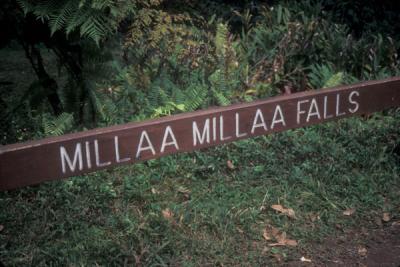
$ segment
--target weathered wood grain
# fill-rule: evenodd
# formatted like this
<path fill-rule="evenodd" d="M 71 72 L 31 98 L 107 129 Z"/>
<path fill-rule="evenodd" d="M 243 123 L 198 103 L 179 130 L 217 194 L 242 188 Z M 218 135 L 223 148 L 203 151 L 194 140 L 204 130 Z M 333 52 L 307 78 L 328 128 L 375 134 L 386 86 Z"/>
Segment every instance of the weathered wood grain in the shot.
<path fill-rule="evenodd" d="M 352 85 L 280 96 L 254 102 L 233 105 L 225 107 L 218 107 L 141 122 L 96 129 L 33 141 L 9 145 L 0 147 L 0 191 L 78 175 L 116 166 L 155 158 L 174 153 L 191 151 L 251 137 L 273 133 L 351 116 L 376 112 L 387 108 L 400 106 L 400 76 L 388 79 L 361 83 Z"/>

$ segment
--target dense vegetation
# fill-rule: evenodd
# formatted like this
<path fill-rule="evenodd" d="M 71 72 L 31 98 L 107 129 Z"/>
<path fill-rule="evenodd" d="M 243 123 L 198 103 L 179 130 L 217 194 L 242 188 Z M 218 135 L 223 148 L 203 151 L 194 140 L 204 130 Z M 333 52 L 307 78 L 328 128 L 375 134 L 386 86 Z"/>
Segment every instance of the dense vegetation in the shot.
<path fill-rule="evenodd" d="M 2 0 L 0 14 L 1 33 L 0 70 L 1 143 L 5 144 L 131 121 L 136 121 L 209 107 L 253 100 L 277 95 L 399 75 L 400 27 L 400 5 L 389 1 L 264 1 L 71 0 Z M 309 253 L 306 246 L 333 232 L 337 225 L 355 225 L 384 211 L 400 217 L 400 169 L 395 147 L 400 143 L 400 110 L 391 110 L 366 118 L 356 118 L 244 141 L 213 149 L 165 158 L 119 169 L 13 191 L 0 193 L 0 260 L 9 265 L 117 265 L 132 264 L 157 265 L 196 265 L 269 264 L 276 255 L 292 261 L 300 252 Z M 299 241 L 300 251 L 266 246 L 262 233 L 267 225 L 275 225 Z M 295 220 L 273 213 L 268 206 L 279 202 L 294 209 L 299 217 Z M 342 210 L 353 207 L 358 211 L 352 219 L 342 218 Z M 226 167 L 227 159 L 234 164 Z"/>
<path fill-rule="evenodd" d="M 10 143 L 19 140 L 64 133 L 72 130 L 160 116 L 202 108 L 212 105 L 221 105 L 279 94 L 288 90 L 294 92 L 395 75 L 398 71 L 397 17 L 396 7 L 389 3 L 385 6 L 373 1 L 367 6 L 357 1 L 338 3 L 334 1 L 308 1 L 265 3 L 249 2 L 235 5 L 229 2 L 153 1 L 129 0 L 120 1 L 80 0 L 47 1 L 21 0 L 17 1 L 7 0 L 2 5 L 3 46 L 8 44 L 8 50 L 21 50 L 21 65 L 27 65 L 26 58 L 34 72 L 23 86 L 15 87 L 18 78 L 3 77 L 1 104 L 3 110 L 0 123 L 4 133 L 1 143 Z M 370 21 L 363 17 L 369 14 L 377 19 Z M 384 18 L 383 23 L 379 23 L 378 18 Z M 365 11 L 356 13 L 361 7 Z M 3 51 L 4 58 L 9 51 Z"/>

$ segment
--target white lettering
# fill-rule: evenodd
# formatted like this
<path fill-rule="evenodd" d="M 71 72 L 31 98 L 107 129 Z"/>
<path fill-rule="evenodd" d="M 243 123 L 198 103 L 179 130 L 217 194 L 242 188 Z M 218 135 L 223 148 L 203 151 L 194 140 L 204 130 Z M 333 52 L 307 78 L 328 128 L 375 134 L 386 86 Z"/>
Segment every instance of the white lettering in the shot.
<path fill-rule="evenodd" d="M 349 111 L 352 113 L 354 113 L 358 111 L 359 107 L 359 103 L 356 101 L 352 99 L 354 95 L 359 96 L 359 92 L 357 91 L 352 91 L 349 96 L 348 99 L 351 104 L 355 105 L 355 106 L 352 110 L 350 107 Z"/>
<path fill-rule="evenodd" d="M 331 114 L 328 115 L 327 113 L 328 105 L 327 101 L 328 97 L 329 96 L 324 96 L 324 119 L 328 119 L 333 117 L 333 115 Z"/>
<path fill-rule="evenodd" d="M 310 101 L 308 100 L 300 100 L 302 101 L 298 101 L 297 104 L 297 124 L 300 124 L 300 116 L 301 114 L 305 114 L 305 111 L 300 109 L 301 108 L 301 104 L 308 102 Z"/>
<path fill-rule="evenodd" d="M 173 145 L 175 146 L 176 150 L 179 150 L 179 147 L 176 140 L 173 132 L 170 126 L 167 126 L 165 130 L 165 131 L 162 143 L 161 152 L 162 154 L 164 151 L 166 146 Z M 173 141 L 168 142 L 167 143 L 168 134 L 172 140 Z"/>
<path fill-rule="evenodd" d="M 267 130 L 267 125 L 265 124 L 264 117 L 260 109 L 257 109 L 256 114 L 253 121 L 253 124 L 251 132 L 252 134 L 254 133 L 256 128 L 261 127 L 263 127 L 266 132 Z M 260 119 L 262 121 L 259 123 L 256 122 Z"/>
<path fill-rule="evenodd" d="M 224 137 L 224 128 L 223 117 L 221 114 L 220 119 L 220 140 L 223 141 L 227 140 L 231 138 L 231 136 Z"/>
<path fill-rule="evenodd" d="M 213 126 L 212 124 L 213 130 L 213 141 L 216 141 L 217 135 L 217 128 L 216 117 L 213 117 L 212 122 L 213 120 Z"/>
<path fill-rule="evenodd" d="M 314 97 L 311 102 L 311 103 L 308 113 L 306 121 L 309 122 L 310 118 L 310 117 L 315 116 L 319 117 L 318 118 L 318 119 L 322 119 L 321 118 L 317 104 L 316 100 Z M 315 111 L 312 110 L 314 109 Z"/>
<path fill-rule="evenodd" d="M 235 113 L 236 125 L 235 124 L 236 128 L 236 132 L 235 130 L 236 136 L 237 138 L 246 136 L 248 134 L 246 133 L 240 133 L 240 118 L 238 113 Z"/>
<path fill-rule="evenodd" d="M 131 160 L 131 158 L 129 157 L 121 159 L 120 157 L 119 146 L 119 137 L 117 136 L 115 136 L 114 139 L 115 155 L 117 164 L 118 163 L 125 162 Z"/>
<path fill-rule="evenodd" d="M 340 112 L 340 96 L 339 92 L 336 96 L 336 116 L 340 116 L 345 115 L 345 112 Z"/>
<path fill-rule="evenodd" d="M 138 147 L 136 155 L 136 158 L 140 158 L 140 155 L 142 151 L 151 150 L 152 154 L 155 155 L 155 150 L 146 131 L 144 131 L 146 130 L 142 131 Z M 144 147 L 143 146 L 143 142 L 145 138 L 148 145 Z"/>
<path fill-rule="evenodd" d="M 96 166 L 98 167 L 102 167 L 110 165 L 111 163 L 110 161 L 106 162 L 100 162 L 100 157 L 98 141 L 97 139 L 94 140 L 95 152 Z"/>
<path fill-rule="evenodd" d="M 81 143 L 77 143 L 75 149 L 75 151 L 73 161 L 71 161 L 71 159 L 68 154 L 64 146 L 60 146 L 60 154 L 62 165 L 62 169 L 63 173 L 66 173 L 66 162 L 71 172 L 74 172 L 76 168 L 77 163 L 79 162 L 79 170 L 82 170 L 83 168 L 82 149 Z"/>
<path fill-rule="evenodd" d="M 92 167 L 91 162 L 90 145 L 90 144 L 87 140 L 85 143 L 86 151 L 86 155 L 87 167 L 90 169 Z"/>
<path fill-rule="evenodd" d="M 275 109 L 275 110 L 271 126 L 271 129 L 273 129 L 276 123 L 282 123 L 284 127 L 285 125 L 286 127 L 286 125 L 282 110 L 281 109 L 280 105 L 277 105 Z M 278 113 L 280 118 L 278 119 L 277 120 Z"/>
<path fill-rule="evenodd" d="M 207 141 L 207 143 L 210 143 L 210 120 L 206 118 L 202 134 L 201 136 L 196 122 L 194 120 L 192 124 L 193 136 L 193 143 L 195 147 L 199 141 L 200 145 L 204 143 L 204 141 Z"/>

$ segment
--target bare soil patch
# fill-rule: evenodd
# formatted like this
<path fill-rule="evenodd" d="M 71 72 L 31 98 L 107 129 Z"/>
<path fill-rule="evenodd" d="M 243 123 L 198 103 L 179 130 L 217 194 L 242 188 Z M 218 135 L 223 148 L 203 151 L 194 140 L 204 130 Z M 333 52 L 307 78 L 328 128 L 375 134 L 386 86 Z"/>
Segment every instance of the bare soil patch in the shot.
<path fill-rule="evenodd" d="M 306 266 L 359 266 L 400 267 L 400 222 L 392 222 L 377 229 L 368 229 L 364 228 L 345 231 L 334 237 L 328 238 L 321 243 L 315 245 L 309 252 L 312 259 L 312 263 L 302 263 Z"/>

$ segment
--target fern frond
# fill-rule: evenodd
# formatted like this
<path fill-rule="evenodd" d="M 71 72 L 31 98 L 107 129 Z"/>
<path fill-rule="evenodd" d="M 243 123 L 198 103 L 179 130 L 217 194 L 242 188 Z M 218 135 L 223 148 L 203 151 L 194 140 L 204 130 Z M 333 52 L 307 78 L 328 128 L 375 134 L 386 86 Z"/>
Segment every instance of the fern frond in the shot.
<path fill-rule="evenodd" d="M 152 115 L 150 116 L 153 118 L 168 116 L 174 113 L 176 112 L 174 111 L 185 111 L 185 107 L 184 104 L 177 104 L 173 102 L 166 102 L 168 103 L 164 106 L 161 106 L 155 109 L 154 110 Z"/>
<path fill-rule="evenodd" d="M 62 135 L 70 129 L 72 128 L 73 124 L 73 115 L 69 113 L 63 113 L 61 114 L 55 118 L 52 116 L 45 116 L 44 115 L 42 124 L 43 126 L 44 132 L 46 136 L 58 136 Z"/>
<path fill-rule="evenodd" d="M 63 0 L 59 1 L 55 0 L 50 0 L 46 1 L 41 1 L 37 4 L 32 4 L 32 9 L 28 12 L 31 12 L 36 16 L 43 21 L 48 20 L 51 16 L 55 16 L 62 8 L 66 3 L 69 0 Z"/>
<path fill-rule="evenodd" d="M 75 12 L 73 14 L 68 22 L 65 27 L 65 32 L 66 30 L 67 35 L 78 29 L 79 29 L 80 25 L 82 25 L 91 15 L 91 14 L 90 10 L 86 4 L 85 4 L 82 6 Z"/>
<path fill-rule="evenodd" d="M 29 1 L 23 0 L 16 0 L 17 4 L 20 6 L 23 11 L 25 15 L 33 10 L 33 6 Z"/>
<path fill-rule="evenodd" d="M 186 111 L 193 111 L 199 108 L 205 102 L 207 95 L 208 92 L 207 87 L 200 85 L 193 84 L 195 85 L 191 85 L 185 93 L 186 94 L 186 98 L 187 100 L 183 103 Z"/>
<path fill-rule="evenodd" d="M 213 94 L 217 101 L 219 105 L 224 106 L 230 105 L 231 103 L 229 99 L 221 92 L 219 92 L 216 90 L 212 90 Z"/>
<path fill-rule="evenodd" d="M 134 4 L 126 1 L 102 0 L 43 0 L 33 5 L 30 0 L 17 0 L 19 5 L 23 10 L 25 14 L 32 12 L 37 18 L 48 22 L 52 34 L 60 30 L 64 30 L 68 34 L 75 31 L 79 32 L 82 37 L 86 37 L 93 40 L 98 44 L 107 34 L 111 33 L 117 29 L 119 23 L 129 12 L 133 12 Z"/>
<path fill-rule="evenodd" d="M 102 10 L 113 5 L 115 1 L 116 0 L 93 0 L 91 6 L 93 8 L 98 10 Z"/>
<path fill-rule="evenodd" d="M 310 66 L 311 71 L 308 75 L 311 86 L 316 89 L 319 88 L 325 88 L 337 86 L 343 83 L 345 76 L 343 72 L 335 72 L 331 66 L 329 65 L 321 65 L 315 64 Z"/>
<path fill-rule="evenodd" d="M 344 79 L 344 74 L 343 72 L 339 72 L 333 75 L 326 81 L 322 87 L 323 88 L 328 88 L 338 86 L 342 84 Z"/>
<path fill-rule="evenodd" d="M 149 106 L 152 107 L 156 107 L 162 105 L 162 103 L 160 95 L 161 87 L 157 86 L 151 86 L 149 92 L 148 90 L 147 101 L 149 102 Z"/>
<path fill-rule="evenodd" d="M 100 114 L 101 118 L 106 122 L 110 123 L 114 121 L 115 117 L 114 115 L 115 115 L 117 109 L 114 103 L 105 95 L 93 89 L 92 90 L 88 89 L 89 90 L 91 99 L 94 104 L 97 113 Z"/>
<path fill-rule="evenodd" d="M 109 30 L 106 22 L 105 19 L 100 16 L 94 15 L 92 15 L 82 24 L 80 28 L 80 32 L 81 36 L 85 36 L 88 37 L 93 40 L 98 44 L 100 40 L 104 37 L 108 31 Z"/>
<path fill-rule="evenodd" d="M 220 57 L 224 58 L 226 54 L 226 44 L 228 37 L 228 35 L 229 33 L 227 24 L 219 23 L 217 26 L 217 28 L 214 42 L 217 56 Z"/>
<path fill-rule="evenodd" d="M 74 1 L 67 1 L 62 7 L 59 12 L 59 13 L 52 15 L 50 15 L 49 21 L 49 25 L 51 30 L 51 34 L 52 34 L 66 26 L 66 25 L 70 20 L 71 19 L 73 14 L 76 9 L 76 4 L 78 4 Z"/>

